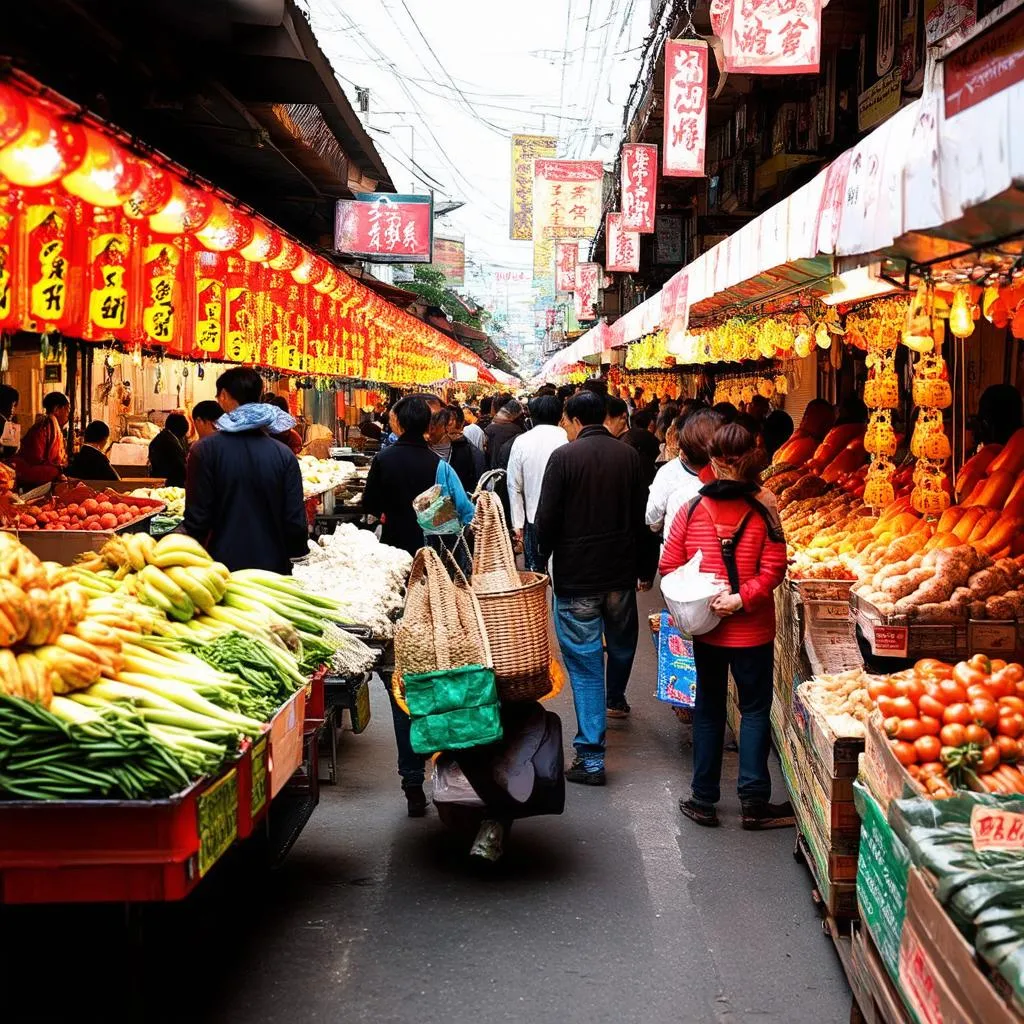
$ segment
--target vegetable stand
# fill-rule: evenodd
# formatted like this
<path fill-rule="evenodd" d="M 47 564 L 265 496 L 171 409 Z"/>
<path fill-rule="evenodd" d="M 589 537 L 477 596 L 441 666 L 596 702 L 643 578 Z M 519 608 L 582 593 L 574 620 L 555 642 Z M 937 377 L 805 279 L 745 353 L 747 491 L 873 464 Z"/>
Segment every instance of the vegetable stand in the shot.
<path fill-rule="evenodd" d="M 240 756 L 216 775 L 196 782 L 165 800 L 0 801 L 0 903 L 101 902 L 144 902 L 181 900 L 190 894 L 231 846 L 263 831 L 271 838 L 272 860 L 284 855 L 273 843 L 284 834 L 289 848 L 315 806 L 318 792 L 307 793 L 300 822 L 295 821 L 296 794 L 309 789 L 298 776 L 303 765 L 313 761 L 311 776 L 315 778 L 315 738 L 322 722 L 305 718 L 306 692 L 301 689 L 276 713 L 264 735 L 246 744 Z M 277 818 L 287 818 L 287 828 L 280 829 Z M 322 688 L 322 679 L 313 679 L 312 688 Z"/>

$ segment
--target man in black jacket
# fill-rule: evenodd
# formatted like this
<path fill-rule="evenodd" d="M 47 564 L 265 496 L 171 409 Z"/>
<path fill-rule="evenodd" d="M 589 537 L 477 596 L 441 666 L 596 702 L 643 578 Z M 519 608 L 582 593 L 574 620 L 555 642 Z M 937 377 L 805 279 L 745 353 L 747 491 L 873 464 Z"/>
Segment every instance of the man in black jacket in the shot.
<path fill-rule="evenodd" d="M 582 391 L 565 403 L 565 427 L 571 443 L 556 449 L 551 455 L 544 477 L 535 523 L 539 553 L 544 561 L 552 554 L 556 633 L 573 690 L 578 729 L 574 743 L 576 757 L 566 776 L 569 781 L 603 786 L 607 711 L 628 714 L 625 694 L 638 639 L 637 589 L 649 590 L 656 570 L 656 550 L 648 542 L 649 533 L 644 522 L 647 486 L 638 452 L 612 437 L 604 427 L 605 402 L 599 395 Z M 602 649 L 607 648 L 607 669 Z"/>
<path fill-rule="evenodd" d="M 648 485 L 653 481 L 657 468 L 656 464 L 660 451 L 660 444 L 653 430 L 654 420 L 654 414 L 648 409 L 642 409 L 633 414 L 631 427 L 621 435 L 620 440 L 634 448 L 640 455 Z"/>
<path fill-rule="evenodd" d="M 219 422 L 219 429 L 193 445 L 188 458 L 184 531 L 204 544 L 212 556 L 232 570 L 255 567 L 289 575 L 292 560 L 307 553 L 308 529 L 299 464 L 294 453 L 267 433 L 292 419 L 274 407 L 259 403 L 264 384 L 256 370 L 235 366 L 217 379 L 217 399 L 226 415 Z M 245 426 L 265 420 L 267 426 Z M 235 423 L 231 413 L 242 409 Z"/>
<path fill-rule="evenodd" d="M 88 423 L 83 436 L 83 445 L 72 459 L 67 470 L 67 476 L 85 481 L 116 481 L 121 478 L 112 467 L 105 452 L 110 438 L 110 428 L 104 421 L 98 420 Z"/>
<path fill-rule="evenodd" d="M 152 476 L 164 479 L 167 487 L 181 487 L 185 486 L 187 445 L 185 439 L 189 430 L 188 419 L 182 414 L 172 412 L 167 416 L 163 430 L 149 443 L 149 460 Z"/>
<path fill-rule="evenodd" d="M 432 412 L 421 396 L 408 396 L 398 402 L 394 409 L 398 430 L 398 441 L 376 455 L 371 464 L 363 495 L 362 511 L 382 520 L 381 542 L 406 550 L 413 556 L 425 543 L 424 534 L 417 521 L 412 502 L 414 498 L 435 485 L 440 459 L 430 448 L 424 436 L 430 425 Z M 409 718 L 394 700 L 390 687 L 385 682 L 391 702 L 398 757 L 398 767 L 411 818 L 426 814 L 426 797 L 423 789 L 425 758 L 411 749 Z"/>

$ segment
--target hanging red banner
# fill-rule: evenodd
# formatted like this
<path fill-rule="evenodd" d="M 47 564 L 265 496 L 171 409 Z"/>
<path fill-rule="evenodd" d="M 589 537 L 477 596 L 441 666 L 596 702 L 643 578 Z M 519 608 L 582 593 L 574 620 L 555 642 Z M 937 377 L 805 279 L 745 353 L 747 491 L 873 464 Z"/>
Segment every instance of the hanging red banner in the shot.
<path fill-rule="evenodd" d="M 604 171 L 601 161 L 538 159 L 534 163 L 534 188 L 533 192 L 535 240 L 546 240 L 594 238 L 601 223 Z"/>
<path fill-rule="evenodd" d="M 258 363 L 259 353 L 258 337 L 255 330 L 257 318 L 255 307 L 255 298 L 260 289 L 260 278 L 264 272 L 263 265 L 245 260 L 239 256 L 229 256 L 226 298 L 226 325 L 225 358 L 234 362 L 253 364 Z"/>
<path fill-rule="evenodd" d="M 14 326 L 17 322 L 18 304 L 15 300 L 16 276 L 18 267 L 16 244 L 18 238 L 16 212 L 19 200 L 18 193 L 0 192 L 0 328 Z"/>
<path fill-rule="evenodd" d="M 688 292 L 688 271 L 682 270 L 671 277 L 664 285 L 661 292 L 661 307 L 660 328 L 666 332 L 685 334 L 688 328 L 689 317 Z"/>
<path fill-rule="evenodd" d="M 606 260 L 605 267 L 608 272 L 637 273 L 639 269 L 639 259 L 640 237 L 638 232 L 624 230 L 624 213 L 607 213 L 606 218 Z"/>
<path fill-rule="evenodd" d="M 621 201 L 624 230 L 642 233 L 653 233 L 655 229 L 655 218 L 657 175 L 657 145 L 627 144 L 622 147 L 621 162 Z"/>
<path fill-rule="evenodd" d="M 663 175 L 670 177 L 703 177 L 704 173 L 707 125 L 708 81 L 708 47 L 702 40 L 666 40 L 665 67 L 665 109 L 663 143 Z"/>
<path fill-rule="evenodd" d="M 712 0 L 710 9 L 713 32 L 722 39 L 726 72 L 767 74 L 818 73 L 821 45 L 821 0 Z"/>
<path fill-rule="evenodd" d="M 139 300 L 137 279 L 131 272 L 133 264 L 130 255 L 136 244 L 137 233 L 135 225 L 118 209 L 96 209 L 88 231 L 86 280 L 88 289 L 86 325 L 84 335 L 87 340 L 130 339 L 137 323 Z"/>
<path fill-rule="evenodd" d="M 555 245 L 556 291 L 565 292 L 572 292 L 575 288 L 575 278 L 578 259 L 578 243 L 559 243 Z"/>
<path fill-rule="evenodd" d="M 597 316 L 594 309 L 599 297 L 601 267 L 596 263 L 578 263 L 576 269 L 576 275 L 574 295 L 576 318 L 580 322 L 596 320 Z"/>
<path fill-rule="evenodd" d="M 369 259 L 382 262 L 431 262 L 433 227 L 432 197 L 428 195 L 399 195 L 368 193 L 355 193 L 355 200 L 338 200 L 336 210 L 335 249 L 345 253 L 365 256 Z"/>
<path fill-rule="evenodd" d="M 187 350 L 191 356 L 218 359 L 223 357 L 225 341 L 225 317 L 227 258 L 224 254 L 199 250 L 192 255 L 194 279 L 192 329 Z"/>
<path fill-rule="evenodd" d="M 140 288 L 143 298 L 142 331 L 143 343 L 161 345 L 181 353 L 182 308 L 184 257 L 184 242 L 180 239 L 169 239 L 165 241 L 152 241 L 142 249 L 142 279 Z"/>
<path fill-rule="evenodd" d="M 28 306 L 28 328 L 41 333 L 54 329 L 73 336 L 80 335 L 81 318 L 78 314 L 81 303 L 83 268 L 76 256 L 74 213 L 70 203 L 53 200 L 28 206 L 25 212 L 26 226 Z"/>

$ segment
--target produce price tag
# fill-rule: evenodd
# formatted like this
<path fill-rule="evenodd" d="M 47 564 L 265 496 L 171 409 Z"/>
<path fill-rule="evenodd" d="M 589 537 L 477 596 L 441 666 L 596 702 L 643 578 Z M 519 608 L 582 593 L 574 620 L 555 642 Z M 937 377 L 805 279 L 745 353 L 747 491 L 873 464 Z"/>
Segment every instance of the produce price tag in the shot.
<path fill-rule="evenodd" d="M 911 928 L 905 926 L 902 938 L 899 963 L 899 976 L 900 986 L 915 1012 L 921 1024 L 942 1024 L 943 1019 L 940 996 L 932 965 L 926 953 Z"/>
<path fill-rule="evenodd" d="M 971 820 L 972 841 L 975 850 L 979 852 L 992 849 L 1005 850 L 1024 850 L 1024 814 L 989 807 L 975 806 L 972 811 Z"/>
<path fill-rule="evenodd" d="M 908 629 L 904 626 L 875 626 L 872 647 L 873 653 L 880 656 L 894 657 L 907 658 L 908 640 Z"/>
<path fill-rule="evenodd" d="M 202 878 L 217 860 L 225 853 L 237 837 L 238 789 L 237 771 L 233 769 L 220 780 L 200 795 L 197 800 L 197 815 L 200 840 L 199 857 L 199 874 Z"/>
<path fill-rule="evenodd" d="M 267 738 L 265 737 L 254 745 L 252 753 L 252 781 L 250 807 L 250 815 L 254 820 L 267 802 L 267 766 L 268 744 Z"/>
<path fill-rule="evenodd" d="M 973 623 L 969 623 L 970 639 L 969 645 L 972 652 L 996 654 L 1015 651 L 1017 642 L 1017 632 L 1015 623 Z"/>

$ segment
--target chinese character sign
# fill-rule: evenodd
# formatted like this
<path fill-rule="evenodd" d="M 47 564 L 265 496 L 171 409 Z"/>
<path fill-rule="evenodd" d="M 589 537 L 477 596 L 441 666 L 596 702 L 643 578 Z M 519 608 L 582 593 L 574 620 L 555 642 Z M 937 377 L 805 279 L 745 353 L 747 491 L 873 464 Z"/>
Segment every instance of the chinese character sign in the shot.
<path fill-rule="evenodd" d="M 596 320 L 595 306 L 598 301 L 601 268 L 599 264 L 593 263 L 577 263 L 574 294 L 576 318 L 579 322 Z"/>
<path fill-rule="evenodd" d="M 661 297 L 661 313 L 660 326 L 666 333 L 683 334 L 688 330 L 689 316 L 688 271 L 682 270 L 669 279 L 662 288 Z"/>
<path fill-rule="evenodd" d="M 711 19 L 714 33 L 722 39 L 726 72 L 768 74 L 817 73 L 819 69 L 822 0 L 711 0 Z"/>
<path fill-rule="evenodd" d="M 555 157 L 557 150 L 557 139 L 553 137 L 517 134 L 512 136 L 511 210 L 510 237 L 514 240 L 531 240 L 533 236 L 533 220 L 534 160 L 540 158 Z"/>
<path fill-rule="evenodd" d="M 665 107 L 663 149 L 663 175 L 674 177 L 700 177 L 704 175 L 705 152 L 707 129 L 708 80 L 708 47 L 701 40 L 667 40 L 665 60 Z"/>
<path fill-rule="evenodd" d="M 335 250 L 381 262 L 430 262 L 432 250 L 433 213 L 431 196 L 422 195 L 398 195 L 367 193 L 357 193 L 355 201 L 339 200 L 336 207 Z"/>
<path fill-rule="evenodd" d="M 605 268 L 609 272 L 635 273 L 639 271 L 639 247 L 640 237 L 638 232 L 624 230 L 624 213 L 608 213 L 606 217 L 606 259 Z"/>
<path fill-rule="evenodd" d="M 556 243 L 555 254 L 556 291 L 565 292 L 574 291 L 576 270 L 578 259 L 578 242 Z"/>
<path fill-rule="evenodd" d="M 635 144 L 625 144 L 622 149 L 621 164 L 621 200 L 623 219 L 623 228 L 641 233 L 653 233 L 655 229 L 655 214 L 657 167 L 657 147 L 653 145 Z"/>
<path fill-rule="evenodd" d="M 593 238 L 601 224 L 604 170 L 601 161 L 537 159 L 534 165 L 534 237 L 548 240 Z"/>
<path fill-rule="evenodd" d="M 456 287 L 462 287 L 465 282 L 465 239 L 435 237 L 432 261 L 436 269 L 441 270 L 445 277 L 446 284 Z"/>

